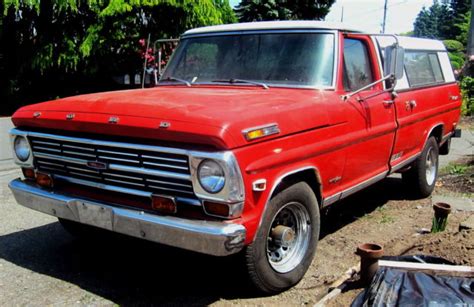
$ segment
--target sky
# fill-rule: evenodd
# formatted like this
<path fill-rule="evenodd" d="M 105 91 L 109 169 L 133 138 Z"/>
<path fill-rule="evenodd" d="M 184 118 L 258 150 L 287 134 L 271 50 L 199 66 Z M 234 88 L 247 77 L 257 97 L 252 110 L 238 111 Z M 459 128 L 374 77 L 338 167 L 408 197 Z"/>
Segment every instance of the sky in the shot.
<path fill-rule="evenodd" d="M 344 8 L 344 23 L 367 32 L 378 33 L 381 31 L 381 26 L 383 18 L 383 14 L 384 0 L 337 0 L 332 6 L 329 13 L 326 17 L 325 21 L 335 21 L 339 22 L 341 19 L 342 8 Z M 423 6 L 428 7 L 432 5 L 433 0 L 388 0 L 388 4 L 386 28 L 386 33 L 393 33 L 397 34 L 413 30 L 413 23 Z M 239 4 L 239 0 L 230 0 L 230 5 L 235 6 Z"/>

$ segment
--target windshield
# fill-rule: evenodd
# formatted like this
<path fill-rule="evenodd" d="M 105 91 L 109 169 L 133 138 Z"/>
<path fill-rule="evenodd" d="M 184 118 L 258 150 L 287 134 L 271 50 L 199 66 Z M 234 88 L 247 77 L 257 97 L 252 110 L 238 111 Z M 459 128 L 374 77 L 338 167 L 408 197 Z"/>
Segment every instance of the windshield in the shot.
<path fill-rule="evenodd" d="M 206 83 L 227 80 L 239 79 L 277 85 L 328 87 L 332 85 L 333 81 L 334 51 L 334 35 L 319 33 L 269 33 L 265 34 L 245 34 L 187 38 L 183 39 L 160 80 L 182 79 L 192 83 Z"/>

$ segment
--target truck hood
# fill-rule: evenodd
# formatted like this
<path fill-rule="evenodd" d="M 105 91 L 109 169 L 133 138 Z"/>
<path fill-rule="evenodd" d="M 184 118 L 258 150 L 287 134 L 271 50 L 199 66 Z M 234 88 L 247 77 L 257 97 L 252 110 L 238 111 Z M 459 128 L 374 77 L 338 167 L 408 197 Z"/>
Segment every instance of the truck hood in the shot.
<path fill-rule="evenodd" d="M 325 126 L 330 124 L 327 112 L 327 104 L 336 97 L 334 92 L 302 89 L 293 89 L 273 88 L 266 90 L 262 88 L 221 86 L 211 87 L 195 86 L 191 87 L 173 86 L 161 86 L 155 88 L 90 94 L 77 96 L 26 106 L 17 111 L 12 118 L 16 127 L 29 127 L 71 131 L 84 133 L 105 134 L 185 143 L 210 145 L 220 149 L 229 149 L 250 144 L 243 135 L 241 130 L 272 123 L 279 124 L 280 134 L 254 141 L 259 142 L 297 132 Z M 114 123 L 111 117 L 115 117 L 118 122 Z"/>

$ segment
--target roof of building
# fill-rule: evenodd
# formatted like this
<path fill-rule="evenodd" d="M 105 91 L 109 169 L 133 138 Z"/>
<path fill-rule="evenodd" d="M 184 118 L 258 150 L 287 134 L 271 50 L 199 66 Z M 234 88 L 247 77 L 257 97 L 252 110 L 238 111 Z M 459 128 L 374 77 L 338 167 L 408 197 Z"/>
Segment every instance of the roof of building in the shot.
<path fill-rule="evenodd" d="M 189 35 L 213 32 L 226 32 L 241 31 L 258 30 L 301 29 L 318 29 L 339 30 L 351 32 L 362 32 L 360 30 L 342 23 L 327 22 L 321 21 L 304 21 L 273 21 L 257 22 L 239 23 L 220 25 L 197 28 L 186 31 L 183 35 Z"/>

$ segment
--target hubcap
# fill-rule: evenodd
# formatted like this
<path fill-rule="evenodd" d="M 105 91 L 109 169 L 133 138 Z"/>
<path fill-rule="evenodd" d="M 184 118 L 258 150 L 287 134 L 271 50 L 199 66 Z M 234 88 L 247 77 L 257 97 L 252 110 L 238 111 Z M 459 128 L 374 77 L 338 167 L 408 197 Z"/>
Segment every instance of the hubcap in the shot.
<path fill-rule="evenodd" d="M 311 230 L 310 220 L 308 211 L 302 204 L 295 202 L 290 202 L 281 208 L 274 217 L 267 239 L 267 258 L 272 268 L 279 273 L 286 273 L 294 269 L 301 262 L 305 255 L 309 245 Z"/>
<path fill-rule="evenodd" d="M 434 152 L 431 147 L 430 147 L 426 156 L 425 166 L 426 176 L 426 180 L 427 184 L 431 186 L 434 182 L 436 178 L 437 166 L 437 158 Z"/>

